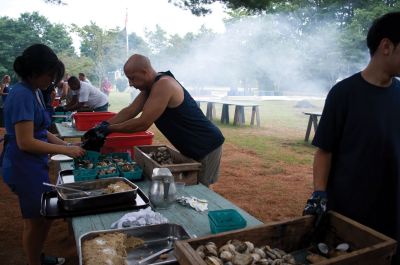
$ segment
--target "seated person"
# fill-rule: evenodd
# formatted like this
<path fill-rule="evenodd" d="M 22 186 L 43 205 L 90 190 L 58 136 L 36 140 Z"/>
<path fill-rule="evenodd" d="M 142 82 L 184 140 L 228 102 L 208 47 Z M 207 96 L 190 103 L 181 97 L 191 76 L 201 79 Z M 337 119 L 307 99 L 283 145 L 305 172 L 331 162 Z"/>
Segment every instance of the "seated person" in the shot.
<path fill-rule="evenodd" d="M 94 111 L 99 112 L 104 111 L 108 111 L 108 100 L 107 96 L 98 89 L 91 85 L 85 82 L 80 81 L 77 77 L 71 76 L 68 80 L 68 84 L 72 92 L 72 93 L 76 95 L 75 100 L 66 106 L 65 109 L 67 111 Z"/>

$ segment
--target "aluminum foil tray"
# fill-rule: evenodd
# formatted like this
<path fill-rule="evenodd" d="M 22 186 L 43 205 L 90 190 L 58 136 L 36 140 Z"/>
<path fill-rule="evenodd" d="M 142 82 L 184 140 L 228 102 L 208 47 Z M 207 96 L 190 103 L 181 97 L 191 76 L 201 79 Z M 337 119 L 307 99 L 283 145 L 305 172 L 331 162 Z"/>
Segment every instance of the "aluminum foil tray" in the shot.
<path fill-rule="evenodd" d="M 95 194 L 88 196 L 82 193 L 77 193 L 73 191 L 58 189 L 57 190 L 58 197 L 60 205 L 66 210 L 71 211 L 82 210 L 92 208 L 98 208 L 127 203 L 132 202 L 135 200 L 137 193 L 138 187 L 127 179 L 119 177 L 112 177 L 108 178 L 89 181 L 85 181 L 58 185 L 62 187 L 68 187 L 86 191 L 91 191 Z M 123 182 L 132 188 L 132 189 L 128 191 L 111 193 L 107 194 L 103 192 L 98 192 L 104 190 L 108 185 L 117 183 L 118 182 Z"/>
<path fill-rule="evenodd" d="M 120 204 L 116 204 L 108 206 L 98 207 L 93 207 L 77 210 L 72 210 L 68 211 L 64 209 L 59 202 L 56 190 L 54 191 L 46 192 L 42 194 L 41 205 L 41 215 L 49 219 L 63 218 L 70 217 L 87 215 L 118 211 L 132 210 L 146 208 L 150 206 L 150 202 L 148 198 L 141 189 L 137 189 L 137 195 L 134 201 L 130 201 L 125 203 Z"/>
<path fill-rule="evenodd" d="M 182 226 L 175 224 L 161 224 L 159 225 L 152 225 L 132 228 L 107 230 L 95 231 L 84 234 L 79 238 L 78 246 L 79 256 L 79 264 L 83 265 L 82 247 L 85 240 L 89 240 L 101 234 L 108 233 L 122 232 L 130 236 L 141 238 L 146 243 L 142 246 L 137 248 L 127 250 L 128 257 L 127 258 L 127 265 L 138 265 L 140 261 L 161 250 L 173 247 L 176 240 L 185 240 L 191 238 Z M 168 258 L 162 260 L 158 259 L 152 260 L 145 264 L 161 265 L 173 263 L 177 263 L 173 250 L 168 253 Z"/>

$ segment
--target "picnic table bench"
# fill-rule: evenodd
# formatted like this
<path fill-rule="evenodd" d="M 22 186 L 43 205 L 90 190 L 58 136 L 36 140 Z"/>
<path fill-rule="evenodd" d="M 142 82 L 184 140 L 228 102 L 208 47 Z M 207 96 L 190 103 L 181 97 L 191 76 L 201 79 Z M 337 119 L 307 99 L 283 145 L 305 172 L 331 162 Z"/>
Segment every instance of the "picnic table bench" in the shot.
<path fill-rule="evenodd" d="M 210 234 L 210 230 L 207 211 L 203 212 L 198 212 L 191 208 L 176 203 L 168 209 L 152 209 L 159 212 L 168 219 L 170 223 L 175 223 L 184 227 L 190 236 L 202 236 Z M 208 210 L 235 209 L 243 216 L 247 223 L 247 227 L 250 227 L 262 224 L 262 222 L 223 197 L 201 184 L 197 184 L 197 185 L 185 186 L 184 191 L 179 195 L 190 196 L 208 200 Z M 85 233 L 98 230 L 108 230 L 113 222 L 117 221 L 125 214 L 131 211 L 121 211 L 90 215 L 75 217 L 70 218 L 75 238 L 78 242 L 80 236 Z M 135 182 L 135 183 L 147 196 L 151 182 L 147 180 Z M 69 161 L 60 162 L 60 169 L 63 170 L 71 169 L 73 167 L 73 163 Z"/>
<path fill-rule="evenodd" d="M 206 117 L 212 121 L 215 117 L 216 112 L 215 109 L 215 104 L 222 104 L 221 123 L 229 124 L 229 106 L 231 105 L 235 106 L 234 118 L 233 125 L 240 126 L 245 125 L 245 118 L 244 107 L 251 107 L 252 109 L 250 125 L 252 126 L 256 123 L 256 127 L 260 127 L 260 115 L 259 108 L 260 104 L 256 102 L 246 101 L 231 100 L 215 99 L 195 99 L 199 107 L 201 102 L 206 102 L 207 104 L 206 113 Z"/>
<path fill-rule="evenodd" d="M 309 115 L 309 118 L 306 132 L 305 137 L 305 141 L 308 142 L 311 130 L 312 124 L 314 129 L 314 133 L 316 132 L 318 125 L 318 117 L 319 117 L 323 114 L 320 112 L 304 112 L 305 115 Z"/>

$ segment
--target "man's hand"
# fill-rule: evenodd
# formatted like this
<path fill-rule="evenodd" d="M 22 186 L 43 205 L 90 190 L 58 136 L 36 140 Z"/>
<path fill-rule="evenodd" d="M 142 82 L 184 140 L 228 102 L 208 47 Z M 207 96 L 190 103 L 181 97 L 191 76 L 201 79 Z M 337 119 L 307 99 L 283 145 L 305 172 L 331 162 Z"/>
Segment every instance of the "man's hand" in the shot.
<path fill-rule="evenodd" d="M 108 127 L 109 127 L 110 123 L 106 121 L 102 121 L 100 124 L 95 127 L 95 128 L 98 132 L 98 133 L 103 135 L 106 136 L 111 133 Z"/>
<path fill-rule="evenodd" d="M 109 124 L 106 120 L 100 123 L 100 124 L 86 132 L 83 136 L 83 140 L 82 147 L 87 150 L 90 150 L 99 152 L 101 148 L 104 144 L 106 137 L 110 132 L 108 129 Z"/>
<path fill-rule="evenodd" d="M 316 216 L 316 220 L 315 225 L 316 227 L 320 223 L 321 219 L 325 213 L 327 208 L 327 193 L 324 191 L 314 191 L 311 196 L 307 201 L 307 202 L 303 211 L 303 215 L 314 215 Z"/>

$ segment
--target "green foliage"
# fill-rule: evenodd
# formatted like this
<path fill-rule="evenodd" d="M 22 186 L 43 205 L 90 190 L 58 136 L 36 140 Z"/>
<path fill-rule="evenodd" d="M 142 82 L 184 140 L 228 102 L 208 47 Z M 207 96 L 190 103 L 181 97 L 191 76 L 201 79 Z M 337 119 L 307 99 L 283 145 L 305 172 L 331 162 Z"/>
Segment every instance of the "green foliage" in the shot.
<path fill-rule="evenodd" d="M 154 54 L 158 54 L 168 48 L 169 44 L 168 40 L 167 33 L 161 26 L 157 24 L 156 27 L 155 31 L 145 31 L 146 40 L 150 49 L 153 55 Z"/>
<path fill-rule="evenodd" d="M 44 17 L 35 12 L 31 13 L 22 13 L 18 19 L 13 19 L 6 17 L 0 17 L 0 33 L 2 40 L 0 43 L 0 75 L 9 74 L 16 80 L 16 76 L 13 72 L 13 65 L 14 59 L 22 53 L 24 49 L 35 43 L 44 43 L 53 49 L 57 54 L 63 52 L 71 54 L 73 51 L 72 40 L 65 26 L 60 24 L 52 24 Z"/>
<path fill-rule="evenodd" d="M 275 1 L 273 0 L 169 0 L 169 2 L 181 8 L 190 10 L 193 14 L 198 15 L 205 15 L 211 13 L 209 5 L 215 2 L 220 2 L 226 4 L 228 8 L 233 9 L 241 8 L 245 8 L 254 12 L 259 12 L 266 9 L 268 7 Z"/>
<path fill-rule="evenodd" d="M 129 55 L 137 53 L 139 54 L 143 54 L 147 55 L 151 53 L 151 51 L 147 43 L 139 36 L 135 33 L 133 32 L 128 35 L 129 49 Z M 120 35 L 121 40 L 119 41 L 125 42 L 126 35 L 125 33 Z"/>
<path fill-rule="evenodd" d="M 71 75 L 79 76 L 77 74 L 81 72 L 86 73 L 91 73 L 94 66 L 94 62 L 91 58 L 83 56 L 78 56 L 75 54 L 70 54 L 66 52 L 63 52 L 59 54 L 60 61 L 61 60 L 65 64 L 66 70 L 65 72 Z"/>
<path fill-rule="evenodd" d="M 122 41 L 121 36 L 122 32 L 118 28 L 110 30 L 105 30 L 101 28 L 93 22 L 88 25 L 86 25 L 81 28 L 73 24 L 73 31 L 77 33 L 81 39 L 81 48 L 80 46 L 81 55 L 90 59 L 93 63 L 93 68 L 85 73 L 94 85 L 100 86 L 101 81 L 107 74 L 107 72 L 119 69 L 122 63 L 127 58 L 124 54 L 124 44 Z"/>

